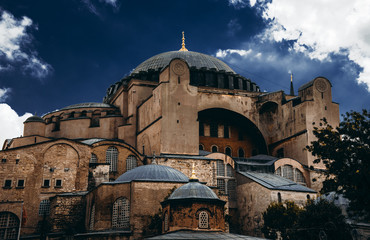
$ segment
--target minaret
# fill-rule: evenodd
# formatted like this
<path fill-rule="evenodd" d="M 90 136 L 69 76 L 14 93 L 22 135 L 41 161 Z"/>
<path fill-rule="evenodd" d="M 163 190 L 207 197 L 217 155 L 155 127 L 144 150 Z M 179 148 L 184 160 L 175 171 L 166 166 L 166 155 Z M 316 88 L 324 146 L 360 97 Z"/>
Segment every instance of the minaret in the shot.
<path fill-rule="evenodd" d="M 178 51 L 188 51 L 185 47 L 185 43 L 184 30 L 182 33 L 182 48 Z"/>
<path fill-rule="evenodd" d="M 294 96 L 293 80 L 293 75 L 291 72 L 291 76 L 290 91 L 290 95 L 293 96 Z"/>

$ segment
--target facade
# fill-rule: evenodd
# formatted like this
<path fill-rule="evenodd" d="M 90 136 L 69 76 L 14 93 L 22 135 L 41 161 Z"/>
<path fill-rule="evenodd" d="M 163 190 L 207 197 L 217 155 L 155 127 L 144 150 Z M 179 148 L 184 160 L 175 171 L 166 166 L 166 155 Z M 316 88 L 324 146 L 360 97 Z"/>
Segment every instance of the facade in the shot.
<path fill-rule="evenodd" d="M 174 187 L 178 188 L 187 183 L 193 168 L 200 183 L 206 184 L 224 204 L 226 220 L 224 225 L 220 224 L 220 220 L 208 219 L 217 222 L 217 230 L 260 236 L 261 214 L 271 201 L 295 200 L 302 203 L 308 198 L 313 198 L 322 185 L 320 176 L 325 166 L 313 164 L 314 157 L 303 148 L 314 139 L 312 123 L 325 117 L 333 127 L 339 124 L 339 105 L 332 102 L 331 83 L 324 77 L 315 78 L 299 88 L 297 96 L 286 94 L 282 91 L 268 93 L 261 91 L 257 84 L 233 71 L 228 65 L 215 57 L 182 49 L 178 51 L 165 52 L 150 58 L 139 65 L 130 75 L 110 86 L 102 103 L 84 103 L 72 105 L 46 114 L 42 117 L 34 116 L 24 121 L 24 133 L 22 137 L 6 140 L 1 151 L 0 175 L 3 186 L 0 190 L 0 223 L 5 222 L 0 228 L 0 238 L 11 239 L 19 233 L 13 230 L 21 227 L 21 236 L 46 235 L 57 238 L 65 234 L 86 238 L 107 239 L 113 238 L 132 239 L 159 234 L 155 219 L 161 218 L 161 230 L 165 217 L 161 211 L 172 206 L 170 201 L 164 201 Z M 168 229 L 179 230 L 185 228 L 178 225 L 173 213 Z M 186 206 L 192 211 L 203 202 Z M 191 230 L 214 231 L 214 227 Z M 205 211 L 194 211 L 192 215 L 197 216 Z"/>

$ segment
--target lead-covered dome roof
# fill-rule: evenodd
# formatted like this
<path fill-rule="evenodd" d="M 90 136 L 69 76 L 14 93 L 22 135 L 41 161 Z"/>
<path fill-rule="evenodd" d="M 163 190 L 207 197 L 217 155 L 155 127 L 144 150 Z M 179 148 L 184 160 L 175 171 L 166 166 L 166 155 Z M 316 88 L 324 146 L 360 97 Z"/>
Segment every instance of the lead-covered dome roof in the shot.
<path fill-rule="evenodd" d="M 199 183 L 200 182 L 196 179 L 190 179 L 190 182 L 180 187 L 173 192 L 168 199 L 169 200 L 191 199 L 204 199 L 211 200 L 211 199 L 215 200 L 219 200 L 219 199 L 215 193 L 207 186 L 203 184 Z"/>
<path fill-rule="evenodd" d="M 24 123 L 33 122 L 40 122 L 44 123 L 44 121 L 41 117 L 34 115 L 26 119 Z"/>
<path fill-rule="evenodd" d="M 161 70 L 167 66 L 168 66 L 171 60 L 178 58 L 182 59 L 186 61 L 190 68 L 192 67 L 198 69 L 203 69 L 201 68 L 209 69 L 213 69 L 217 71 L 222 71 L 226 72 L 235 73 L 227 64 L 216 58 L 212 56 L 196 52 L 190 51 L 168 51 L 170 52 L 165 52 L 154 56 L 148 59 L 142 63 L 136 68 L 134 70 L 131 74 L 136 74 L 141 72 L 145 72 L 151 70 Z"/>
<path fill-rule="evenodd" d="M 149 164 L 151 165 L 146 165 L 135 168 L 123 174 L 115 180 L 115 183 L 124 182 L 140 181 L 157 182 L 179 182 L 183 183 L 189 181 L 188 177 L 181 172 L 173 168 L 166 166 L 154 164 Z"/>

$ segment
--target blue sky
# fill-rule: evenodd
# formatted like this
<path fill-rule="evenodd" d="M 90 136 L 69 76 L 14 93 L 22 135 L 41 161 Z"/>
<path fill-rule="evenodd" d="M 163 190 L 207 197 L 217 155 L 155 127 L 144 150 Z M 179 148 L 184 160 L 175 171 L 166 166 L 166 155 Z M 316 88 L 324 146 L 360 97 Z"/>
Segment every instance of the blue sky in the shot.
<path fill-rule="evenodd" d="M 119 0 L 56 0 L 50 1 L 32 0 L 0 0 L 0 131 L 1 139 L 20 136 L 23 122 L 31 113 L 40 115 L 73 104 L 84 102 L 101 102 L 108 87 L 130 73 L 136 66 L 153 55 L 167 51 L 178 50 L 181 46 L 181 32 L 185 30 L 186 46 L 189 50 L 216 56 L 231 66 L 235 71 L 257 83 L 263 91 L 272 91 L 283 90 L 289 93 L 290 73 L 294 74 L 294 83 L 296 94 L 298 87 L 318 76 L 323 76 L 329 79 L 333 86 L 333 101 L 339 102 L 341 114 L 351 110 L 359 111 L 363 108 L 369 108 L 370 96 L 370 0 L 326 0 L 297 1 L 291 0 L 250 1 L 246 0 L 133 1 Z"/>

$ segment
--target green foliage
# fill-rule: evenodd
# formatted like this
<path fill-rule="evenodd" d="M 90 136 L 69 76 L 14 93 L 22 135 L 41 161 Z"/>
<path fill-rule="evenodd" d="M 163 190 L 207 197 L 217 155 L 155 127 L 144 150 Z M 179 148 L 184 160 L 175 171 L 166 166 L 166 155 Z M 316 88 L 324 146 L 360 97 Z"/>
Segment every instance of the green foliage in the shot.
<path fill-rule="evenodd" d="M 307 201 L 304 211 L 300 213 L 297 223 L 294 227 L 294 229 L 292 232 L 292 236 L 294 236 L 294 239 L 310 240 L 314 240 L 319 239 L 319 236 L 325 235 L 329 239 L 338 240 L 342 240 L 351 239 L 350 231 L 349 230 L 349 226 L 345 223 L 345 219 L 341 212 L 341 210 L 332 203 L 325 200 L 315 201 Z"/>
<path fill-rule="evenodd" d="M 262 231 L 265 235 L 265 237 L 272 239 L 287 239 L 314 240 L 319 239 L 319 236 L 325 235 L 327 240 L 334 239 L 332 240 L 351 239 L 349 232 L 349 226 L 344 222 L 344 217 L 341 213 L 341 210 L 333 204 L 323 200 L 315 202 L 313 201 L 308 201 L 304 208 L 301 208 L 293 202 L 277 203 L 271 203 L 263 214 L 264 224 Z"/>
<path fill-rule="evenodd" d="M 319 127 L 315 127 L 313 132 L 318 140 L 311 142 L 311 145 L 306 147 L 314 156 L 318 157 L 315 163 L 323 162 L 328 169 L 327 176 L 322 192 L 336 191 L 338 193 L 343 193 L 345 197 L 350 200 L 350 208 L 351 212 L 368 220 L 370 219 L 370 196 L 369 192 L 370 186 L 370 112 L 363 110 L 362 113 L 354 112 L 347 113 L 343 116 L 343 120 L 336 129 L 329 125 L 325 118 Z"/>
<path fill-rule="evenodd" d="M 290 231 L 296 223 L 299 215 L 302 210 L 294 202 L 290 201 L 286 201 L 285 203 L 271 203 L 263 214 L 264 224 L 262 231 L 264 233 L 265 237 L 273 239 L 278 239 L 279 235 L 283 239 L 290 239 Z"/>

